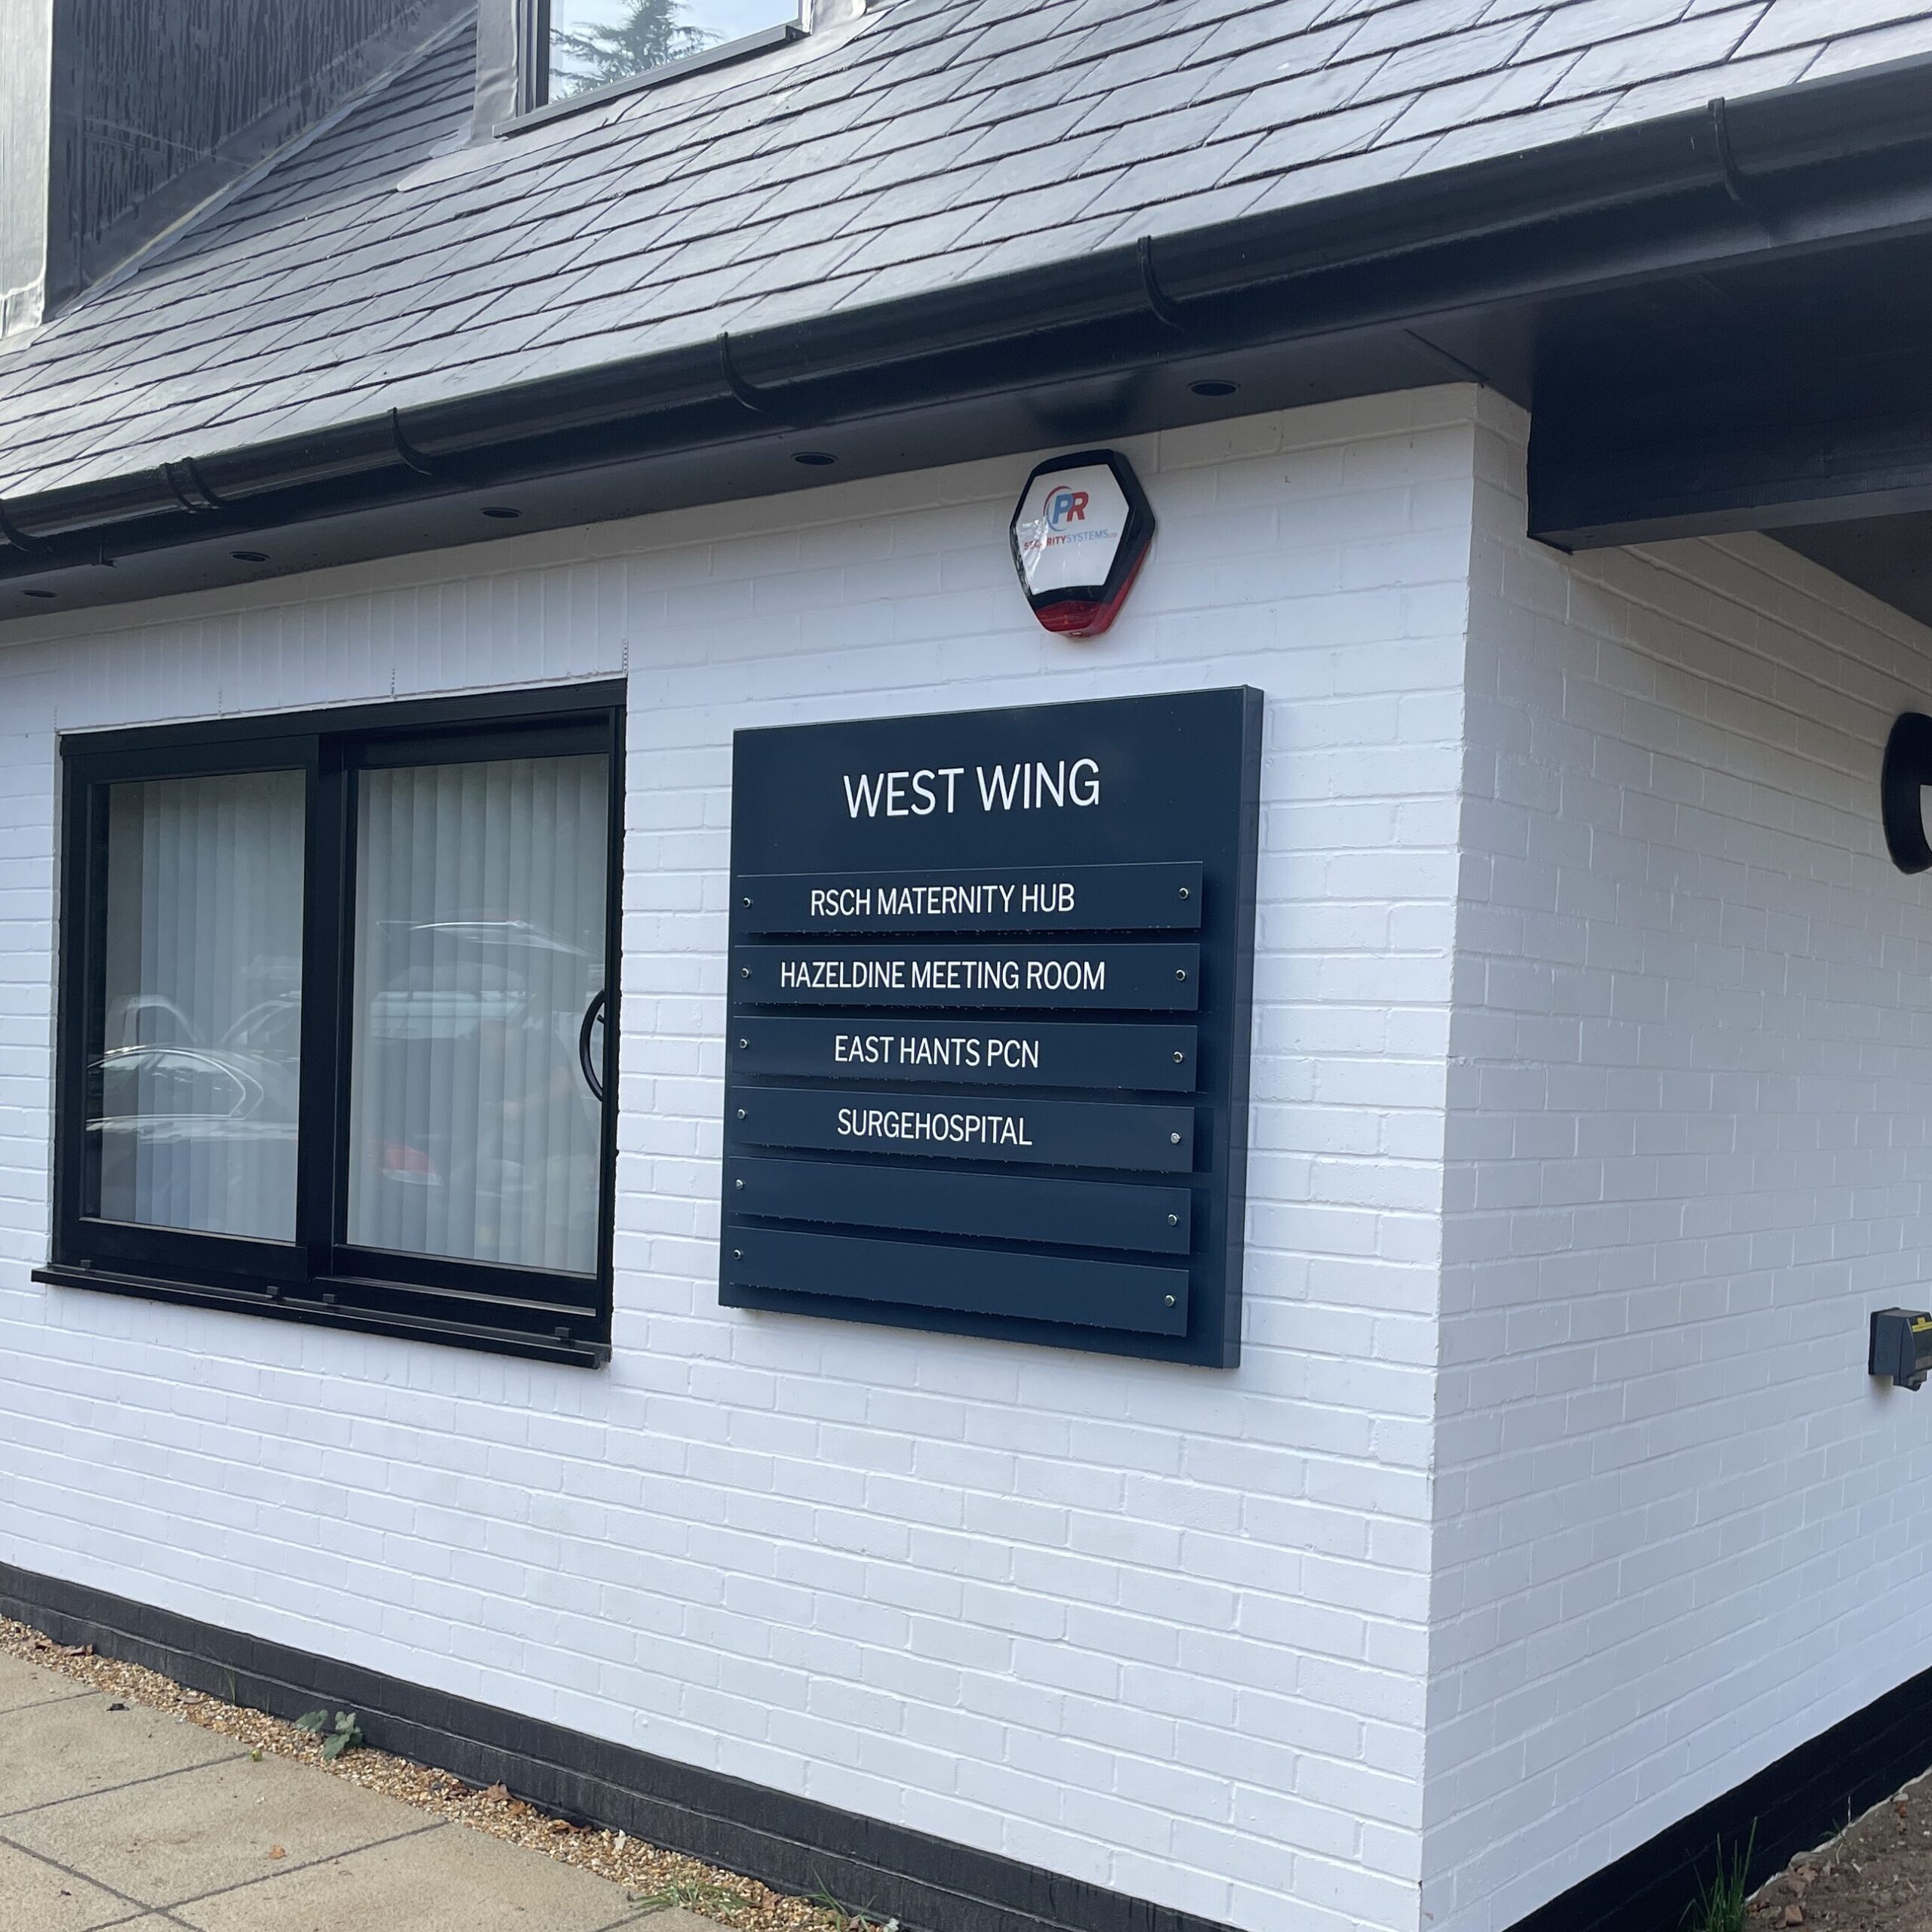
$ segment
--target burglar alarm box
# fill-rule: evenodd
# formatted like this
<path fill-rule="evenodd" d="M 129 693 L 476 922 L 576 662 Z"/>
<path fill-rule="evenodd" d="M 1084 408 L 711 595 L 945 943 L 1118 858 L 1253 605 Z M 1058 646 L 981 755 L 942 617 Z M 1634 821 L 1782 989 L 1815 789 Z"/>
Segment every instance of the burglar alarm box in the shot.
<path fill-rule="evenodd" d="M 1893 1308 L 1875 1312 L 1872 1315 L 1869 1373 L 1911 1389 L 1918 1390 L 1932 1371 L 1932 1312 Z"/>

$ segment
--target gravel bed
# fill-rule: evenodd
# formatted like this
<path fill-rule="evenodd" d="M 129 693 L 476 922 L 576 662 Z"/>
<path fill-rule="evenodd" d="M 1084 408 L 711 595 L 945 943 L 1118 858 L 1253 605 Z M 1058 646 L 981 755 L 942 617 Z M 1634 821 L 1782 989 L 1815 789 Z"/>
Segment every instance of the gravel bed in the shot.
<path fill-rule="evenodd" d="M 1786 1871 L 1759 1891 L 1751 1903 L 1752 1928 L 1813 1927 L 1829 1932 L 1932 1932 L 1932 1777 L 1921 1778 L 1863 1815 L 1828 1844 L 1792 1860 Z"/>
<path fill-rule="evenodd" d="M 176 1715 L 268 1755 L 298 1760 L 442 1818 L 463 1823 L 513 1844 L 586 1869 L 627 1887 L 635 1903 L 677 1906 L 743 1932 L 878 1932 L 879 1921 L 851 1916 L 829 1906 L 776 1893 L 761 1884 L 609 1830 L 579 1826 L 515 1798 L 500 1784 L 479 1789 L 448 1773 L 365 1746 L 325 1761 L 321 1738 L 282 1720 L 179 1685 L 152 1670 L 95 1654 L 91 1646 L 64 1647 L 32 1627 L 0 1617 L 0 1651 L 42 1666 L 132 1703 Z"/>

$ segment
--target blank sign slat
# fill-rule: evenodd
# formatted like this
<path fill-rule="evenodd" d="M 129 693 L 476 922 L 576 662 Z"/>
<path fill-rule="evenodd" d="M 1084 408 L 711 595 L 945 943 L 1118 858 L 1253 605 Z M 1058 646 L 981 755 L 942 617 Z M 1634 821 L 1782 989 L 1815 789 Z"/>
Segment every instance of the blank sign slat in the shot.
<path fill-rule="evenodd" d="M 1192 1235 L 1192 1198 L 1186 1187 L 951 1171 L 927 1165 L 897 1167 L 793 1159 L 734 1157 L 726 1163 L 726 1211 L 734 1222 L 743 1216 L 902 1229 L 1178 1256 L 1188 1254 Z"/>
<path fill-rule="evenodd" d="M 1189 1275 L 1184 1269 L 1042 1256 L 1001 1250 L 735 1227 L 724 1241 L 724 1274 L 728 1291 L 731 1286 L 1015 1317 L 1032 1321 L 1174 1336 L 1186 1332 Z"/>

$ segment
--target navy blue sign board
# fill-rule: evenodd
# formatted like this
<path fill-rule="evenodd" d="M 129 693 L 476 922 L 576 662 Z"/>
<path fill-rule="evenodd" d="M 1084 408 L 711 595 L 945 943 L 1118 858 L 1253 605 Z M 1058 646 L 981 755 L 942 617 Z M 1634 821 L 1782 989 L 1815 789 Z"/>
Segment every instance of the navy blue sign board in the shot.
<path fill-rule="evenodd" d="M 721 1265 L 721 1303 L 1226 1367 L 1238 1361 L 1262 694 L 1241 689 L 738 732 L 734 745 L 730 977 Z"/>

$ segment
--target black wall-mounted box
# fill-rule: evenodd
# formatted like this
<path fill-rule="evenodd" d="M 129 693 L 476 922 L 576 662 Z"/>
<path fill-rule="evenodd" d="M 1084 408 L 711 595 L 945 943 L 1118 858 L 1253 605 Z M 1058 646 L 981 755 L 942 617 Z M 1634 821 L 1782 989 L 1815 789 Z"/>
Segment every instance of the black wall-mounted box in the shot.
<path fill-rule="evenodd" d="M 729 1003 L 720 1302 L 1224 1367 L 1238 1361 L 1262 710 L 1259 691 L 1239 689 L 739 732 L 734 742 Z"/>
<path fill-rule="evenodd" d="M 1915 1391 L 1921 1387 L 1932 1369 L 1932 1312 L 1894 1309 L 1875 1311 L 1872 1315 L 1868 1373 Z"/>

